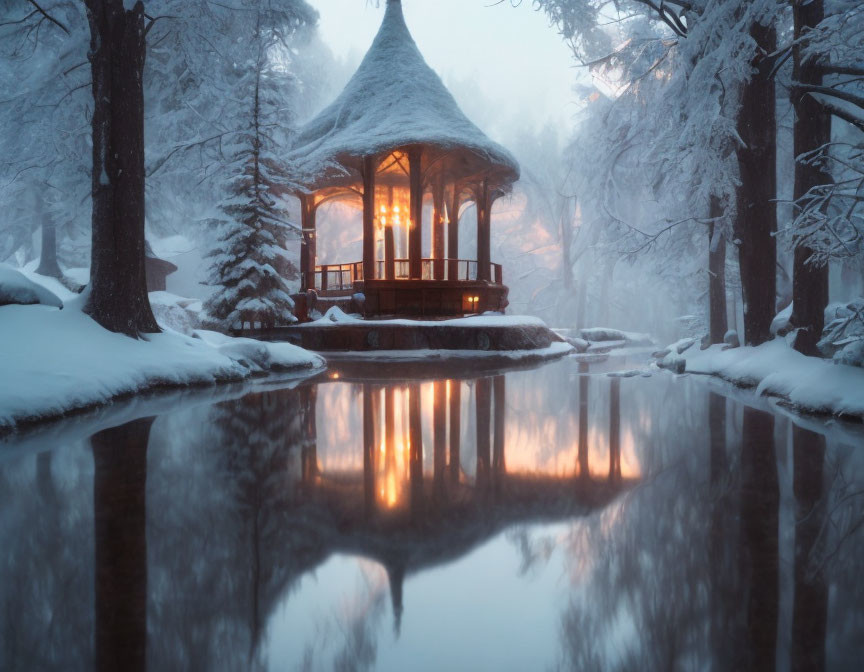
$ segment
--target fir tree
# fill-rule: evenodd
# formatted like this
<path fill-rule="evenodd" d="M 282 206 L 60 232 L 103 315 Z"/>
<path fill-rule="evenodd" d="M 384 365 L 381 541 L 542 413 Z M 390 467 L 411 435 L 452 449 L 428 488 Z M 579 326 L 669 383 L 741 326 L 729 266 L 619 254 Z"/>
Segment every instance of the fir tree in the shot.
<path fill-rule="evenodd" d="M 278 156 L 286 143 L 286 124 L 280 123 L 285 111 L 280 101 L 290 83 L 288 74 L 269 58 L 272 47 L 280 37 L 277 31 L 269 31 L 262 26 L 262 13 L 258 12 L 252 46 L 253 56 L 240 73 L 234 94 L 242 101 L 249 101 L 248 126 L 236 136 L 231 148 L 229 195 L 219 206 L 226 218 L 223 222 L 224 231 L 216 247 L 208 256 L 213 257 L 208 284 L 219 288 L 205 305 L 208 316 L 225 328 L 243 328 L 245 324 L 269 327 L 297 321 L 292 312 L 294 306 L 286 281 L 297 270 L 288 260 L 285 244 L 297 228 L 285 220 L 278 192 L 284 185 L 286 170 Z"/>

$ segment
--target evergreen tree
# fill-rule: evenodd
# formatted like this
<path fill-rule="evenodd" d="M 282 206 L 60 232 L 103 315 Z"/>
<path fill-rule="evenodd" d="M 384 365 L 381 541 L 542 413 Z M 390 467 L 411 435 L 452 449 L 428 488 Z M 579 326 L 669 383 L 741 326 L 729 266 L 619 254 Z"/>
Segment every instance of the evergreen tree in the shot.
<path fill-rule="evenodd" d="M 267 12 L 257 11 L 249 60 L 238 69 L 238 78 L 233 95 L 247 110 L 245 127 L 232 138 L 229 166 L 228 197 L 219 205 L 226 218 L 222 222 L 224 231 L 209 256 L 213 258 L 208 284 L 219 288 L 205 305 L 208 316 L 225 328 L 243 328 L 245 324 L 269 327 L 296 321 L 292 313 L 294 305 L 286 282 L 297 269 L 287 260 L 286 241 L 298 229 L 284 218 L 285 206 L 278 194 L 284 188 L 287 171 L 279 156 L 287 148 L 288 126 L 283 118 L 286 114 L 283 99 L 292 83 L 284 65 L 272 57 L 282 38 L 277 22 L 272 29 L 265 25 L 272 17 Z"/>

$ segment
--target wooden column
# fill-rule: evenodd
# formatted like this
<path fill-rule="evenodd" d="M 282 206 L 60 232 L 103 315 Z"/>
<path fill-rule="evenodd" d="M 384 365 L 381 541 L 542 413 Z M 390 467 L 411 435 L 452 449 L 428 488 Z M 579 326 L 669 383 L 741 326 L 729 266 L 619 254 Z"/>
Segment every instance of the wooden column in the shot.
<path fill-rule="evenodd" d="M 377 167 L 377 159 L 373 156 L 366 156 L 363 160 L 363 272 L 364 280 L 370 280 L 375 278 L 375 233 L 374 229 L 375 213 L 375 175 Z"/>
<path fill-rule="evenodd" d="M 314 202 L 314 195 L 310 195 L 308 205 L 307 222 L 304 228 L 305 250 L 307 259 L 306 263 L 307 269 L 307 288 L 315 289 L 315 283 L 317 260 L 317 207 Z"/>
<path fill-rule="evenodd" d="M 491 414 L 491 381 L 488 377 L 476 380 L 475 387 L 476 419 L 476 475 L 478 485 L 485 485 L 488 481 L 490 462 Z"/>
<path fill-rule="evenodd" d="M 461 381 L 457 380 L 450 381 L 449 417 L 449 468 L 450 482 L 455 485 L 459 483 L 461 468 L 460 448 L 461 434 Z"/>
<path fill-rule="evenodd" d="M 315 289 L 315 194 L 299 194 L 300 203 L 300 290 L 304 292 L 309 289 Z"/>
<path fill-rule="evenodd" d="M 307 249 L 308 241 L 307 237 L 309 209 L 309 201 L 312 196 L 300 193 L 298 197 L 300 205 L 301 227 L 300 269 L 301 291 L 305 291 L 310 288 L 308 280 L 309 267 Z"/>
<path fill-rule="evenodd" d="M 393 216 L 394 196 L 393 187 L 388 187 L 388 219 L 384 229 L 385 265 L 385 272 L 384 277 L 388 280 L 395 280 L 395 245 L 393 223 Z"/>
<path fill-rule="evenodd" d="M 443 280 L 445 275 L 445 243 L 444 220 L 444 184 L 440 181 L 435 184 L 433 191 L 433 225 L 432 256 L 435 260 L 433 267 L 433 278 L 436 280 Z"/>
<path fill-rule="evenodd" d="M 459 237 L 459 214 L 461 203 L 461 184 L 454 183 L 450 206 L 448 229 L 447 258 L 450 260 L 448 264 L 448 279 L 452 281 L 458 279 Z"/>
<path fill-rule="evenodd" d="M 491 282 L 491 207 L 491 198 L 489 189 L 488 178 L 485 178 L 479 192 L 477 206 L 478 221 L 477 228 L 477 259 L 478 265 L 477 280 Z"/>
<path fill-rule="evenodd" d="M 422 222 L 423 200 L 422 157 L 422 150 L 418 147 L 413 147 L 408 151 L 409 161 L 410 185 L 410 216 L 412 225 L 409 231 L 409 275 L 411 279 L 422 279 Z"/>

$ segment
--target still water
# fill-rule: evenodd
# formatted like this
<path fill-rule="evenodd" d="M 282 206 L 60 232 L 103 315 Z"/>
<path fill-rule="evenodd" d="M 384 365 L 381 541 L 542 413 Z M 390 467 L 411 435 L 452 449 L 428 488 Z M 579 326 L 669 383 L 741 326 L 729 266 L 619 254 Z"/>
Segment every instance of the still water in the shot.
<path fill-rule="evenodd" d="M 0 669 L 5 670 L 819 670 L 862 670 L 864 651 L 864 432 L 860 426 L 798 418 L 742 392 L 699 378 L 643 369 L 630 377 L 608 376 L 635 366 L 620 359 L 593 365 L 567 358 L 538 368 L 481 375 L 457 369 L 432 377 L 408 366 L 337 366 L 313 381 L 273 381 L 142 399 L 0 442 Z"/>

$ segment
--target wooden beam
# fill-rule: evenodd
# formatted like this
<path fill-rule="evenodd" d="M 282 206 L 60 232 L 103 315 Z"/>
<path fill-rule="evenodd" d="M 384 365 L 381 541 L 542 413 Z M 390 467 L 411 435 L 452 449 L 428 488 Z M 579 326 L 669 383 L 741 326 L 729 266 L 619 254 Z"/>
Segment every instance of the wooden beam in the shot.
<path fill-rule="evenodd" d="M 385 264 L 384 263 L 385 271 L 384 277 L 388 280 L 395 280 L 395 244 L 393 224 L 394 190 L 392 186 L 388 188 L 388 220 L 384 230 Z"/>
<path fill-rule="evenodd" d="M 409 151 L 410 193 L 410 208 L 411 226 L 409 232 L 409 274 L 411 279 L 422 279 L 422 223 L 423 201 L 422 156 L 422 151 L 420 147 L 412 147 Z"/>
<path fill-rule="evenodd" d="M 300 203 L 301 225 L 300 273 L 301 289 L 302 293 L 309 289 L 308 280 L 308 275 L 309 269 L 308 265 L 307 244 L 308 244 L 307 237 L 309 210 L 308 202 L 309 196 L 301 193 L 298 197 Z"/>
<path fill-rule="evenodd" d="M 477 206 L 478 221 L 477 226 L 477 257 L 478 267 L 477 274 L 478 280 L 491 282 L 492 278 L 491 273 L 491 198 L 488 178 L 484 178 L 480 191 Z"/>
<path fill-rule="evenodd" d="M 451 198 L 449 216 L 449 221 L 447 229 L 448 234 L 447 253 L 447 258 L 450 260 L 448 264 L 448 279 L 452 281 L 458 279 L 459 237 L 459 213 L 461 205 L 461 200 L 462 186 L 458 183 L 454 183 Z"/>
<path fill-rule="evenodd" d="M 377 164 L 377 157 L 369 155 L 363 158 L 363 274 L 364 280 L 370 280 L 375 278 L 375 233 L 374 229 L 375 213 L 375 180 Z"/>
<path fill-rule="evenodd" d="M 432 220 L 433 232 L 432 256 L 435 260 L 433 266 L 433 278 L 437 280 L 443 280 L 445 273 L 445 243 L 444 220 L 444 185 L 440 180 L 433 186 L 433 216 Z"/>
<path fill-rule="evenodd" d="M 317 206 L 314 202 L 314 195 L 310 196 L 309 209 L 304 231 L 307 272 L 307 288 L 315 288 L 315 280 L 317 261 Z"/>

